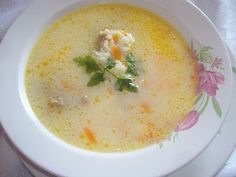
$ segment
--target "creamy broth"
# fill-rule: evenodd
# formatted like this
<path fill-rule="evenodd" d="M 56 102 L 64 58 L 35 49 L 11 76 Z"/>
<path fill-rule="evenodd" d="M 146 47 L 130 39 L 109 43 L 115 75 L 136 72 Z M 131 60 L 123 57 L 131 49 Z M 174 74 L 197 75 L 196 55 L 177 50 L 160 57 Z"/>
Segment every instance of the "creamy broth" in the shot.
<path fill-rule="evenodd" d="M 41 122 L 54 134 L 66 142 L 81 148 L 97 151 L 110 152 L 135 150 L 161 141 L 168 137 L 191 109 L 196 96 L 198 80 L 196 72 L 196 64 L 190 53 L 186 43 L 174 27 L 161 18 L 145 10 L 122 4 L 102 4 L 81 9 L 66 16 L 56 22 L 40 37 L 32 51 L 26 69 L 26 91 L 31 107 Z M 120 92 L 114 88 L 114 81 L 108 81 L 93 87 L 86 87 L 89 77 L 82 67 L 78 67 L 73 61 L 75 57 L 89 54 L 98 49 L 98 33 L 106 28 L 115 29 L 121 29 L 130 33 L 135 37 L 135 41 L 132 52 L 138 60 L 141 67 L 141 73 L 133 82 L 139 86 L 138 93 L 131 93 L 126 91 Z M 52 105 L 49 101 L 53 98 L 58 105 Z"/>

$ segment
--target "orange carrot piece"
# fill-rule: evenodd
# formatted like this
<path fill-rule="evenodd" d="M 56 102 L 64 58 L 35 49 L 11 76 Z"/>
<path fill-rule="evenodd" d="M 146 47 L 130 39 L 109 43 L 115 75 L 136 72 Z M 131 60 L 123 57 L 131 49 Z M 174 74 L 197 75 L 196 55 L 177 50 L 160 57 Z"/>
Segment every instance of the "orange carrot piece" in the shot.
<path fill-rule="evenodd" d="M 109 95 L 114 95 L 113 89 L 112 88 L 108 88 L 107 91 Z"/>
<path fill-rule="evenodd" d="M 86 135 L 86 136 L 90 142 L 90 143 L 95 144 L 97 143 L 96 139 L 94 135 L 90 129 L 85 127 L 84 130 L 84 131 Z"/>
<path fill-rule="evenodd" d="M 150 106 L 146 103 L 142 103 L 141 106 L 143 112 L 146 113 L 151 113 L 151 111 Z"/>
<path fill-rule="evenodd" d="M 128 34 L 124 31 L 122 31 L 122 34 L 126 36 Z"/>
<path fill-rule="evenodd" d="M 115 59 L 117 60 L 121 60 L 122 56 L 121 50 L 116 46 L 114 45 L 112 48 L 112 53 Z"/>
<path fill-rule="evenodd" d="M 145 79 L 144 78 L 143 84 L 146 86 L 149 84 L 149 81 Z"/>
<path fill-rule="evenodd" d="M 116 45 L 119 41 L 120 39 L 120 36 L 117 34 L 114 34 L 113 37 L 113 39 Z"/>

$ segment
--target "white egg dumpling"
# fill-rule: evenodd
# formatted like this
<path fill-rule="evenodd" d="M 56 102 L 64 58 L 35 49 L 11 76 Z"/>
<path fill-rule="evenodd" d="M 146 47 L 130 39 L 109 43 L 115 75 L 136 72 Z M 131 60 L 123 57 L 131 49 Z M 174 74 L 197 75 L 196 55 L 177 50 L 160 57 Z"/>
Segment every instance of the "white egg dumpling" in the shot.
<path fill-rule="evenodd" d="M 108 58 L 113 59 L 115 63 L 115 67 L 111 70 L 116 74 L 121 75 L 126 73 L 127 68 L 124 63 L 125 59 L 124 59 L 130 50 L 135 40 L 132 34 L 129 33 L 122 30 L 106 29 L 104 31 L 100 31 L 99 34 L 100 42 L 99 51 L 95 51 L 94 53 L 95 59 L 97 59 L 99 63 L 104 64 L 106 64 Z"/>

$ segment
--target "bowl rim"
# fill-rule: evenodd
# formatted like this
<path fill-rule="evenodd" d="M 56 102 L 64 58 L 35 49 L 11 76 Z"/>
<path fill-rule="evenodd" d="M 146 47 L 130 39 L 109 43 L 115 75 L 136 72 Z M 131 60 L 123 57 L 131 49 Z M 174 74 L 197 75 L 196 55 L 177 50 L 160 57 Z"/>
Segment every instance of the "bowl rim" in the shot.
<path fill-rule="evenodd" d="M 80 158 L 91 158 L 85 162 L 89 164 L 89 161 L 95 157 L 96 159 L 100 160 L 104 158 L 109 161 L 112 159 L 117 158 L 124 160 L 126 160 L 129 158 L 133 158 L 138 161 L 148 150 L 150 154 L 151 153 L 156 153 L 152 146 L 148 147 L 135 151 L 123 153 L 114 153 L 111 158 L 111 154 L 103 153 L 92 152 L 85 150 L 79 149 L 65 143 L 60 140 L 53 135 L 49 134 L 47 130 L 39 123 L 37 118 L 29 121 L 32 125 L 36 123 L 37 127 L 41 125 L 40 131 L 41 137 L 40 141 L 44 147 L 50 145 L 47 141 L 45 137 L 48 137 L 55 142 L 56 142 L 57 146 L 62 146 L 66 149 L 72 152 L 68 157 L 66 154 L 61 154 L 60 158 L 71 159 L 74 154 L 75 151 L 81 155 Z M 12 122 L 10 123 L 5 116 L 9 114 L 5 111 L 10 107 L 0 112 L 1 116 L 2 116 L 1 121 L 4 129 L 9 138 L 14 142 L 17 148 L 27 157 L 34 163 L 40 167 L 51 172 L 52 174 L 67 176 L 73 173 L 62 172 L 67 169 L 59 169 L 58 170 L 56 166 L 52 166 L 49 164 L 56 161 L 52 161 L 48 162 L 41 158 L 40 155 L 35 156 L 35 152 L 39 152 L 39 147 L 34 146 L 34 152 L 29 147 L 25 147 L 20 140 L 17 140 L 18 137 L 11 128 Z M 34 9 L 39 5 L 41 5 L 48 1 L 44 0 L 42 1 L 36 0 L 17 20 L 8 32 L 4 38 L 0 47 L 0 57 L 4 49 L 7 49 L 7 46 L 13 42 L 14 42 L 15 30 L 22 27 L 21 23 L 27 21 L 27 15 L 31 14 Z M 195 6 L 191 3 L 184 0 L 182 0 L 179 2 L 190 8 L 208 23 L 210 27 L 214 30 L 219 39 L 221 39 L 222 45 L 224 47 L 224 43 L 219 34 L 214 26 L 204 14 Z M 29 108 L 26 98 L 21 90 L 19 97 L 21 99 L 17 98 L 16 102 L 20 103 L 24 99 L 23 103 L 24 108 Z M 17 108 L 20 116 L 24 111 L 24 115 L 29 115 L 32 117 L 36 116 L 31 111 L 24 109 Z M 175 165 L 175 168 L 170 171 L 166 170 L 158 174 L 164 175 L 183 166 L 187 162 L 179 162 L 179 165 Z M 65 4 L 66 2 L 72 6 L 72 5 L 83 2 L 85 1 L 74 0 L 69 3 L 65 0 L 60 0 L 58 4 L 60 8 L 60 3 Z M 205 149 L 203 147 L 199 152 L 190 158 L 189 157 L 188 162 L 198 155 L 199 153 Z M 22 51 L 18 50 L 17 52 L 21 52 L 26 59 L 28 54 L 25 50 Z M 26 136 L 28 132 L 23 132 L 23 130 L 18 130 L 21 134 Z M 33 134 L 35 127 L 31 127 L 28 131 Z M 53 154 L 52 158 L 58 159 L 58 154 Z M 6 56 L 12 57 L 14 55 L 5 52 Z M 51 6 L 56 4 L 52 3 L 57 1 L 55 0 L 50 0 Z M 21 75 L 19 75 L 15 80 L 22 80 Z M 24 89 L 20 83 L 18 86 L 20 90 Z M 231 67 L 230 59 L 227 56 L 227 61 Z M 231 75 L 231 80 L 230 87 L 232 87 L 232 72 Z M 215 136 L 215 134 L 208 143 L 208 145 Z M 44 153 L 47 153 L 47 149 L 43 149 Z M 21 67 L 19 72 L 23 72 L 21 69 L 25 67 Z M 9 89 L 9 91 L 15 91 L 15 89 Z M 14 94 L 7 96 L 12 96 L 14 101 Z M 76 165 L 72 167 L 75 169 L 78 167 Z M 27 45 L 31 46 L 34 41 Z M 19 63 L 23 66 L 26 63 Z M 0 105 L 5 104 L 0 101 Z M 218 128 L 222 125 L 223 121 L 222 121 Z M 3 64 L 7 63 L 4 59 Z M 12 103 L 7 103 L 8 105 L 12 105 Z M 228 54 L 225 47 L 226 55 Z M 58 168 L 62 168 L 61 164 Z M 39 12 L 40 8 L 36 11 Z M 58 10 L 63 10 L 64 6 L 63 8 Z M 18 74 L 16 70 L 16 75 Z M 229 105 L 230 100 L 228 100 Z M 135 1 L 132 1 L 133 4 Z M 6 91 L 2 93 L 6 93 Z M 32 141 L 32 137 L 30 140 Z M 203 146 L 206 147 L 206 145 Z M 52 152 L 52 150 L 49 151 Z"/>

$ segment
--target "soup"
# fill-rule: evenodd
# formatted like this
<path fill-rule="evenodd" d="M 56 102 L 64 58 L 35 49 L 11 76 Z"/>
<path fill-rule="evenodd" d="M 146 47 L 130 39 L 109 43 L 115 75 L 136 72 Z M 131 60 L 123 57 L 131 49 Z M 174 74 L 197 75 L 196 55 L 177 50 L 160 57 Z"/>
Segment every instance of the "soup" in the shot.
<path fill-rule="evenodd" d="M 168 137 L 191 109 L 196 96 L 198 81 L 196 70 L 196 62 L 191 56 L 190 51 L 185 41 L 173 26 L 160 17 L 143 9 L 123 4 L 101 4 L 80 9 L 60 19 L 49 27 L 47 31 L 38 39 L 31 53 L 27 64 L 25 77 L 26 91 L 32 109 L 41 122 L 55 135 L 66 142 L 78 147 L 94 151 L 108 152 L 129 151 L 145 147 L 162 141 Z"/>

